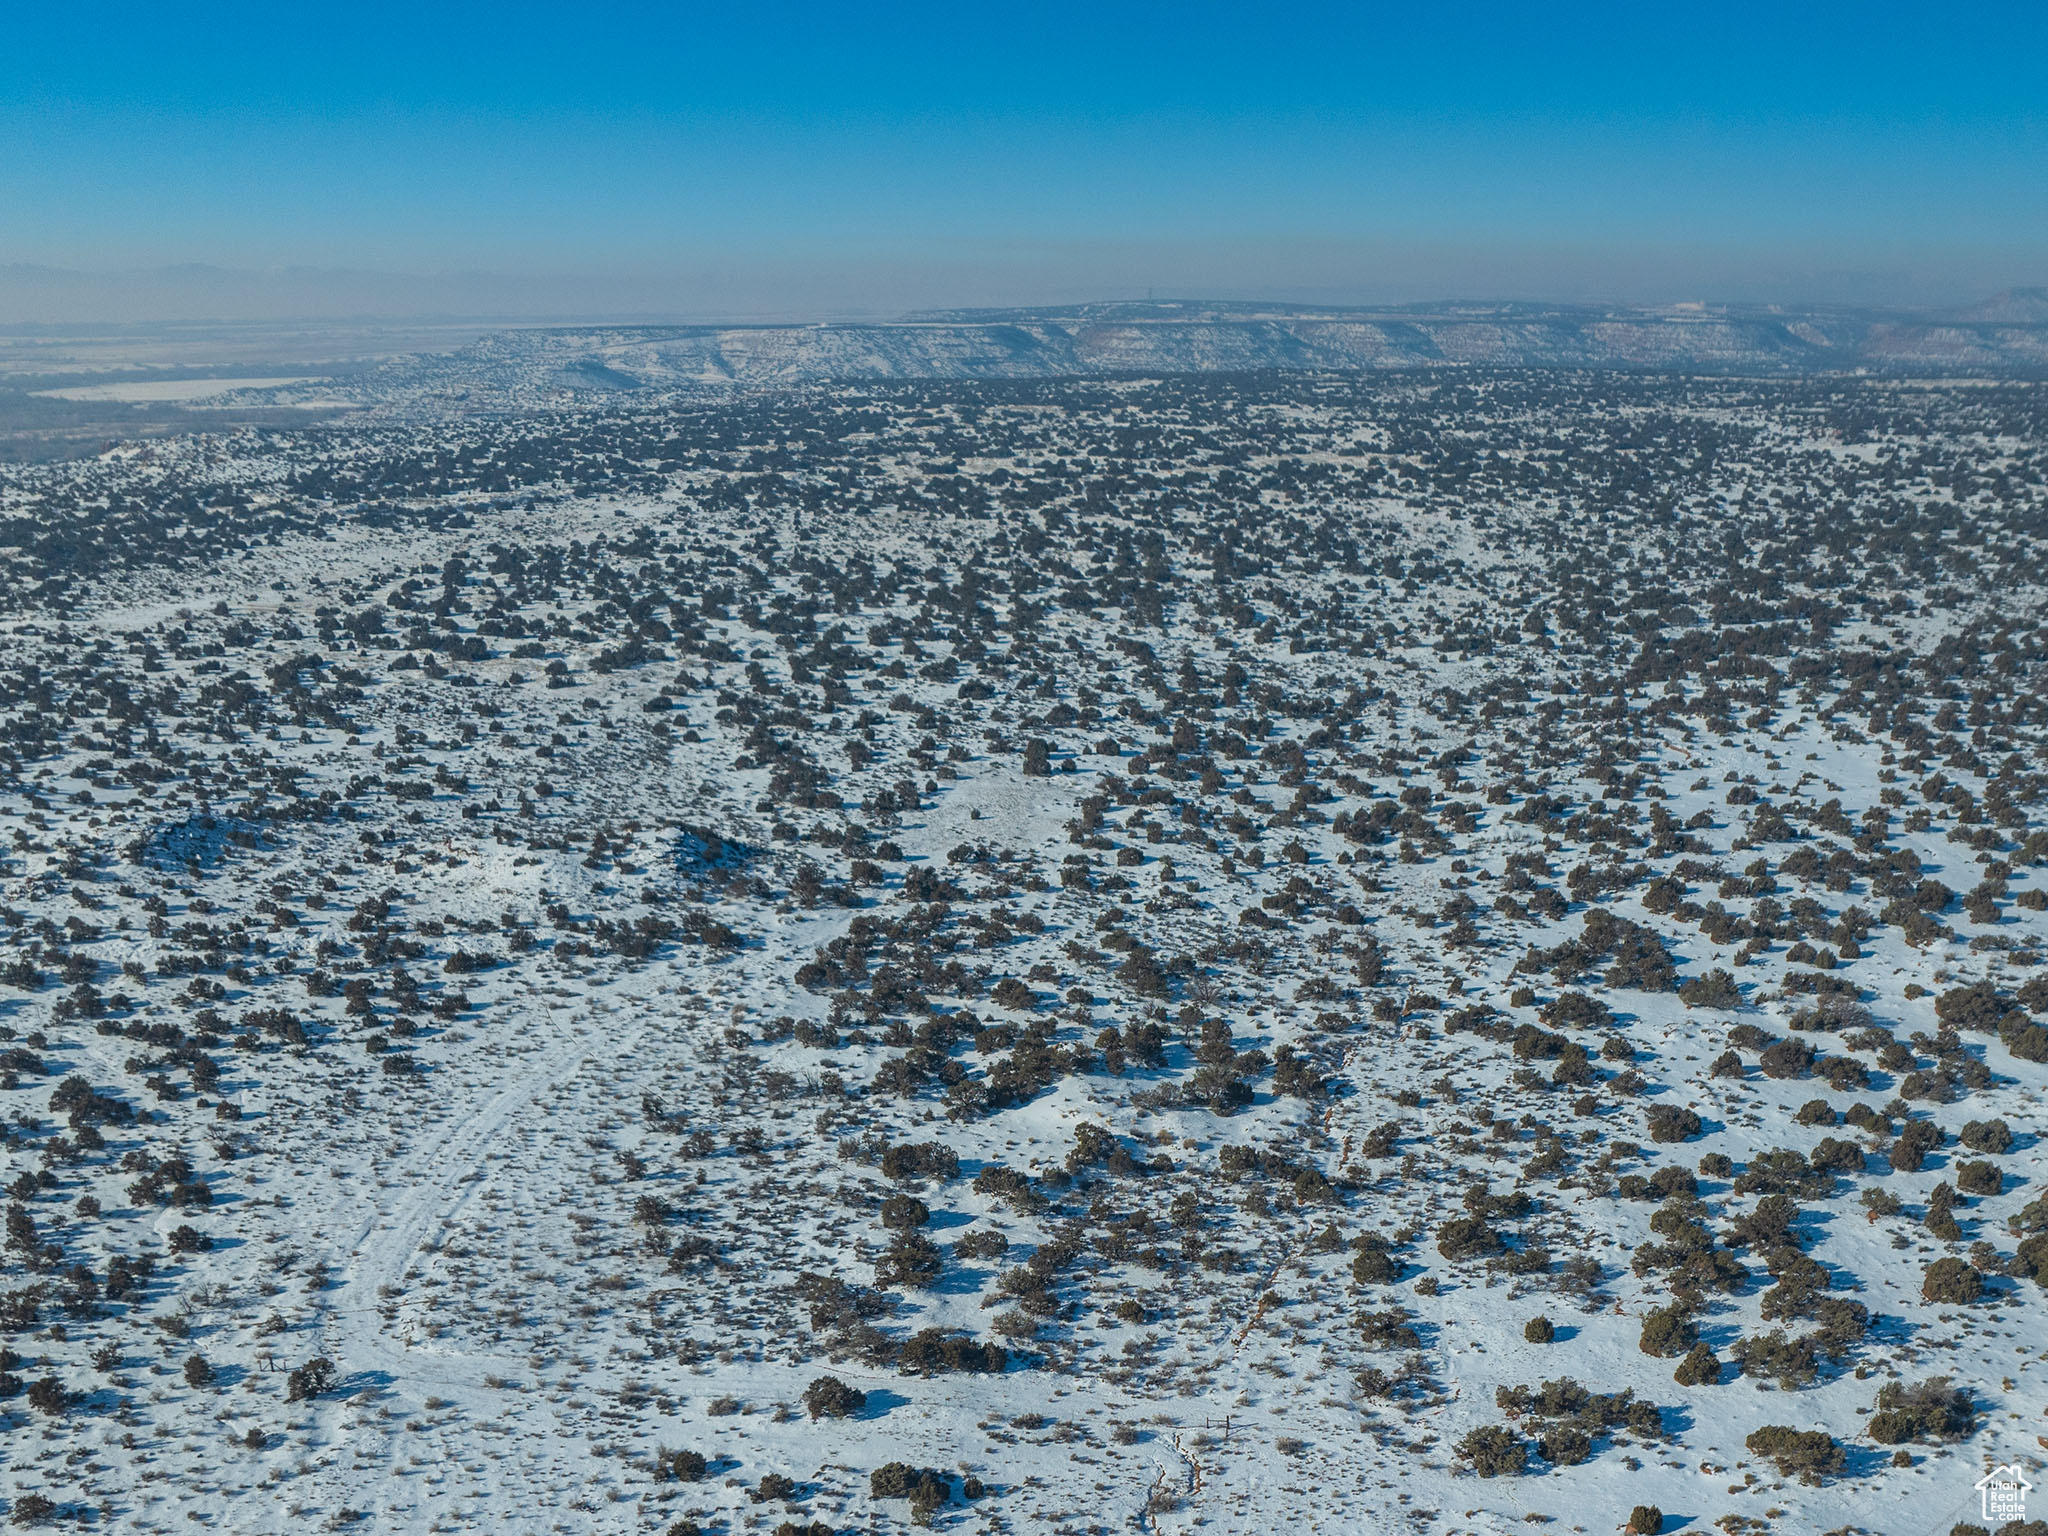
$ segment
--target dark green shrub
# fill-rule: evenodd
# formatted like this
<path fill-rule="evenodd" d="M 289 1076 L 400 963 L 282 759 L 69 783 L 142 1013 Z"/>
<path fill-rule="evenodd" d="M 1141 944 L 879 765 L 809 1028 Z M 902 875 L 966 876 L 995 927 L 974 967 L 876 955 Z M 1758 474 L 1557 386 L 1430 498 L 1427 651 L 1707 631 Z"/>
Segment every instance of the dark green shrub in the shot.
<path fill-rule="evenodd" d="M 1586 1432 L 1571 1425 L 1562 1425 L 1546 1431 L 1538 1441 L 1538 1450 L 1545 1460 L 1556 1466 L 1578 1465 L 1589 1459 L 1593 1450 L 1592 1438 Z"/>
<path fill-rule="evenodd" d="M 1398 1307 L 1384 1311 L 1360 1313 L 1357 1321 L 1363 1341 L 1367 1347 L 1378 1349 L 1414 1349 L 1420 1347 L 1420 1337 L 1412 1325 L 1413 1315 L 1405 1309 Z"/>
<path fill-rule="evenodd" d="M 320 1396 L 332 1388 L 336 1375 L 334 1364 L 324 1357 L 316 1357 L 307 1363 L 292 1370 L 287 1377 L 287 1401 L 294 1402 L 308 1400 Z"/>
<path fill-rule="evenodd" d="M 756 1487 L 748 1492 L 750 1500 L 756 1503 L 785 1502 L 795 1497 L 798 1487 L 793 1479 L 783 1473 L 769 1473 L 764 1476 Z"/>
<path fill-rule="evenodd" d="M 1690 1312 L 1682 1306 L 1672 1305 L 1652 1310 L 1644 1316 L 1639 1342 L 1640 1351 L 1648 1355 L 1666 1357 L 1688 1351 L 1696 1341 L 1696 1331 Z"/>
<path fill-rule="evenodd" d="M 1890 1159 L 1895 1169 L 1905 1172 L 1916 1172 L 1922 1167 L 1927 1153 L 1939 1148 L 1945 1139 L 1941 1130 L 1930 1121 L 1916 1120 L 1905 1125 L 1891 1147 Z"/>
<path fill-rule="evenodd" d="M 950 1486 L 944 1474 L 934 1470 L 917 1468 L 902 1462 L 890 1462 L 874 1470 L 870 1478 L 871 1495 L 877 1499 L 906 1498 L 918 1505 L 929 1509 L 945 1503 L 950 1496 Z"/>
<path fill-rule="evenodd" d="M 922 1226 L 929 1222 L 931 1213 L 929 1207 L 921 1200 L 906 1194 L 894 1194 L 883 1200 L 879 1213 L 883 1225 L 893 1230 L 906 1230 Z"/>
<path fill-rule="evenodd" d="M 1498 1233 L 1479 1216 L 1452 1218 L 1440 1225 L 1436 1234 L 1437 1245 L 1443 1257 L 1453 1262 L 1498 1254 L 1505 1246 Z"/>
<path fill-rule="evenodd" d="M 1782 1389 L 1793 1390 L 1810 1384 L 1818 1378 L 1819 1352 L 1813 1337 L 1790 1337 L 1782 1330 L 1772 1330 L 1755 1336 L 1739 1339 L 1731 1350 L 1744 1375 L 1755 1378 L 1774 1378 Z"/>
<path fill-rule="evenodd" d="M 898 1286 L 919 1289 L 934 1285 L 943 1271 L 943 1255 L 937 1244 L 914 1228 L 896 1231 L 888 1247 L 876 1262 L 875 1283 L 879 1286 Z"/>
<path fill-rule="evenodd" d="M 954 1242 L 954 1251 L 956 1256 L 970 1261 L 988 1258 L 999 1258 L 1009 1250 L 1009 1239 L 1002 1233 L 992 1229 L 975 1229 L 963 1234 Z"/>
<path fill-rule="evenodd" d="M 1815 1170 L 1804 1155 L 1791 1149 L 1776 1148 L 1757 1154 L 1735 1179 L 1732 1187 L 1736 1194 L 1779 1192 L 1818 1199 L 1832 1195 L 1834 1186 L 1833 1177 L 1824 1170 Z"/>
<path fill-rule="evenodd" d="M 1843 1116 L 1846 1123 L 1873 1135 L 1891 1135 L 1891 1125 L 1889 1119 L 1863 1102 L 1859 1101 L 1852 1104 Z"/>
<path fill-rule="evenodd" d="M 1701 1134 L 1703 1123 L 1698 1115 L 1690 1109 L 1667 1105 L 1653 1105 L 1646 1112 L 1647 1131 L 1652 1140 L 1661 1143 L 1674 1143 L 1686 1141 Z"/>
<path fill-rule="evenodd" d="M 1964 1260 L 1950 1257 L 1938 1260 L 1928 1266 L 1923 1278 L 1923 1301 L 1931 1304 L 1952 1305 L 1969 1305 L 1979 1300 L 1983 1290 L 1982 1277 Z"/>
<path fill-rule="evenodd" d="M 1554 1028 L 1570 1028 L 1593 1029 L 1607 1027 L 1613 1020 L 1612 1012 L 1605 1003 L 1582 991 L 1566 991 L 1541 1009 L 1541 1016 L 1544 1022 Z M 1531 992 L 1528 1001 L 1533 1002 L 1535 995 Z"/>
<path fill-rule="evenodd" d="M 1812 1067 L 1815 1057 L 1813 1048 L 1801 1039 L 1781 1039 L 1764 1049 L 1759 1055 L 1759 1065 L 1771 1078 L 1790 1079 L 1804 1076 Z"/>
<path fill-rule="evenodd" d="M 1555 1327 L 1547 1317 L 1540 1316 L 1530 1320 L 1525 1324 L 1524 1337 L 1526 1341 L 1539 1344 L 1549 1344 L 1555 1340 Z"/>
<path fill-rule="evenodd" d="M 877 1498 L 892 1498 L 907 1497 L 913 1482 L 920 1475 L 917 1469 L 904 1462 L 889 1462 L 873 1470 L 870 1476 L 871 1496 Z"/>
<path fill-rule="evenodd" d="M 937 1327 L 921 1330 L 905 1342 L 897 1362 L 901 1372 L 928 1376 L 960 1371 L 999 1374 L 1007 1367 L 1007 1354 L 1000 1345 L 979 1343 L 970 1337 L 947 1334 Z"/>
<path fill-rule="evenodd" d="M 1760 1311 L 1764 1320 L 1784 1320 L 1809 1316 L 1832 1283 L 1827 1268 L 1788 1243 L 1768 1253 L 1766 1262 L 1778 1282 L 1762 1297 Z"/>
<path fill-rule="evenodd" d="M 1378 1234 L 1366 1233 L 1354 1238 L 1352 1244 L 1355 1253 L 1351 1266 L 1352 1279 L 1358 1284 L 1369 1285 L 1390 1283 L 1398 1277 L 1399 1264 L 1392 1256 L 1391 1244 Z"/>
<path fill-rule="evenodd" d="M 1782 1476 L 1797 1476 L 1804 1482 L 1817 1482 L 1821 1477 L 1840 1472 L 1845 1464 L 1845 1454 L 1840 1444 L 1824 1431 L 1803 1431 L 1787 1426 L 1765 1426 L 1750 1434 L 1744 1443 L 1752 1455 L 1773 1461 Z"/>
<path fill-rule="evenodd" d="M 1727 1239 L 1733 1244 L 1746 1245 L 1762 1250 L 1770 1249 L 1786 1242 L 1789 1232 L 1800 1216 L 1800 1209 L 1790 1197 L 1781 1193 L 1773 1193 L 1763 1197 L 1751 1212 L 1731 1223 Z"/>
<path fill-rule="evenodd" d="M 1487 1478 L 1522 1474 L 1526 1466 L 1527 1443 L 1505 1425 L 1489 1425 L 1471 1431 L 1458 1442 L 1457 1453 L 1479 1476 Z"/>
<path fill-rule="evenodd" d="M 2016 1278 L 2033 1280 L 2038 1284 L 2048 1287 L 2048 1233 L 2038 1233 L 2020 1241 L 2007 1272 Z"/>
<path fill-rule="evenodd" d="M 828 1374 L 813 1379 L 806 1389 L 801 1400 L 813 1421 L 823 1417 L 843 1418 L 855 1416 L 866 1407 L 866 1394 Z"/>
<path fill-rule="evenodd" d="M 1624 1536 L 1657 1536 L 1661 1532 L 1664 1518 L 1661 1509 L 1653 1505 L 1637 1505 L 1632 1511 L 1624 1530 Z"/>
<path fill-rule="evenodd" d="M 1956 1170 L 1956 1186 L 1964 1193 L 1976 1196 L 1995 1196 L 2002 1190 L 2002 1175 L 1996 1164 L 1986 1160 L 1959 1163 Z"/>
<path fill-rule="evenodd" d="M 1988 981 L 1947 990 L 1936 999 L 1935 1008 L 1937 1019 L 1951 1028 L 1986 1033 L 1996 1032 L 2012 1011 Z"/>
<path fill-rule="evenodd" d="M 2000 1030 L 2000 1037 L 2007 1050 L 2017 1058 L 2031 1062 L 2048 1062 L 2048 1029 L 2013 1016 Z"/>
<path fill-rule="evenodd" d="M 2014 1139 L 2009 1127 L 2001 1117 L 1986 1121 L 1971 1121 L 1966 1123 L 1960 1134 L 1961 1142 L 1972 1151 L 1996 1155 L 2004 1154 L 2011 1149 Z"/>
<path fill-rule="evenodd" d="M 687 1482 L 699 1481 L 705 1476 L 709 1465 L 705 1456 L 693 1450 L 660 1449 L 655 1454 L 656 1478 Z"/>
<path fill-rule="evenodd" d="M 1879 1389 L 1867 1427 L 1870 1437 L 1879 1444 L 1895 1445 L 1918 1440 L 1951 1441 L 1967 1438 L 1976 1429 L 1976 1411 L 1969 1392 L 1953 1386 L 1948 1377 L 1938 1377 L 1915 1384 L 1889 1382 Z"/>
<path fill-rule="evenodd" d="M 1674 1380 L 1682 1386 L 1718 1385 L 1721 1371 L 1721 1362 L 1710 1346 L 1703 1342 L 1694 1345 L 1681 1361 L 1674 1374 Z"/>
<path fill-rule="evenodd" d="M 1867 1308 L 1859 1302 L 1831 1298 L 1813 1302 L 1807 1313 L 1818 1325 L 1810 1337 L 1817 1350 L 1840 1359 L 1867 1334 L 1871 1319 Z"/>
<path fill-rule="evenodd" d="M 1673 1196 L 1696 1197 L 1698 1193 L 1698 1180 L 1692 1173 L 1676 1165 L 1668 1165 L 1658 1169 L 1650 1179 L 1650 1187 L 1655 1194 L 1667 1199 Z"/>
<path fill-rule="evenodd" d="M 2016 1235 L 2029 1235 L 2048 1231 L 2048 1193 L 2031 1201 L 2017 1213 L 2007 1218 L 2007 1226 Z M 119 1263 L 118 1258 L 111 1263 Z"/>
<path fill-rule="evenodd" d="M 1823 1138 L 1816 1146 L 1810 1156 L 1812 1167 L 1826 1171 L 1853 1174 L 1861 1173 L 1865 1166 L 1864 1152 L 1856 1143 L 1845 1139 Z"/>
<path fill-rule="evenodd" d="M 1680 999 L 1687 1008 L 1704 1007 L 1733 1010 L 1741 1005 L 1741 992 L 1731 972 L 1724 968 L 1717 967 L 1699 976 L 1687 980 L 1678 989 Z"/>

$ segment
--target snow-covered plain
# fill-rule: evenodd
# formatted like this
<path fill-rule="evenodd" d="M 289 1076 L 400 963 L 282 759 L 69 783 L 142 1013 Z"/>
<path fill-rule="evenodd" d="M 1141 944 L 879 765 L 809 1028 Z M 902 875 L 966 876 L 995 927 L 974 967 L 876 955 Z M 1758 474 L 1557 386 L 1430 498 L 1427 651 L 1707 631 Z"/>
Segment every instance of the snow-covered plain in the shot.
<path fill-rule="evenodd" d="M 2048 1415 L 2041 1279 L 2044 912 L 2040 389 L 1438 374 L 1371 383 L 1318 377 L 846 388 L 182 439 L 4 474 L 5 988 L 7 1483 L 13 1518 L 142 1531 L 965 1531 L 1614 1531 L 1653 1504 L 1665 1530 L 1949 1532 L 1993 1461 L 2039 1470 Z M 1970 1399 L 1948 1436 L 1873 1437 L 1879 1389 L 1938 1377 Z M 1774 1424 L 1834 1439 L 1805 1479 L 1746 1444 Z M 1478 1476 L 1472 1433 L 1493 1426 L 1520 1470 Z"/>

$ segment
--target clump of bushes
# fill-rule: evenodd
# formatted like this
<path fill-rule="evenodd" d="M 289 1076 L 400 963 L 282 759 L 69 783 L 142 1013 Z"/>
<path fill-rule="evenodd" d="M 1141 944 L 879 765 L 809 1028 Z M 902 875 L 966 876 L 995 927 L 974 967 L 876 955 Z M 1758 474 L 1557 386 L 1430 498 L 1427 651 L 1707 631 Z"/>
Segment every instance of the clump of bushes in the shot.
<path fill-rule="evenodd" d="M 1400 1265 L 1392 1255 L 1392 1244 L 1385 1238 L 1375 1233 L 1363 1233 L 1354 1238 L 1351 1245 L 1354 1251 L 1351 1268 L 1352 1280 L 1361 1285 L 1389 1284 L 1398 1278 Z"/>
<path fill-rule="evenodd" d="M 910 1501 L 913 1520 L 919 1524 L 930 1524 L 931 1514 L 950 1500 L 951 1486 L 944 1474 L 934 1470 L 916 1468 L 903 1462 L 892 1462 L 875 1469 L 870 1476 L 870 1494 L 877 1499 L 906 1498 Z"/>
<path fill-rule="evenodd" d="M 1776 1148 L 1757 1154 L 1733 1180 L 1732 1189 L 1736 1195 L 1782 1193 L 1823 1200 L 1833 1193 L 1834 1181 L 1832 1174 L 1814 1168 L 1804 1155 L 1793 1149 Z"/>
<path fill-rule="evenodd" d="M 1996 1164 L 1986 1160 L 1960 1163 L 1956 1169 L 1956 1183 L 1961 1192 L 1976 1196 L 1995 1196 L 2002 1190 L 2002 1175 Z"/>
<path fill-rule="evenodd" d="M 824 1375 L 814 1379 L 805 1390 L 802 1400 L 809 1415 L 814 1421 L 822 1417 L 845 1418 L 858 1414 L 866 1405 L 866 1394 L 833 1376 Z"/>
<path fill-rule="evenodd" d="M 1926 1154 L 1939 1148 L 1945 1140 L 1943 1132 L 1930 1121 L 1911 1121 L 1905 1125 L 1891 1147 L 1890 1159 L 1895 1169 L 1905 1172 L 1918 1172 L 1924 1164 Z"/>
<path fill-rule="evenodd" d="M 1644 1316 L 1639 1342 L 1640 1351 L 1647 1355 L 1666 1357 L 1688 1351 L 1698 1341 L 1691 1313 L 1681 1305 L 1674 1304 L 1652 1310 Z"/>
<path fill-rule="evenodd" d="M 1995 1155 L 2002 1155 L 2011 1149 L 2014 1139 L 2010 1128 L 2001 1117 L 1986 1121 L 1968 1121 L 1959 1135 L 1963 1145 L 1973 1151 Z"/>
<path fill-rule="evenodd" d="M 1719 1381 L 1722 1364 L 1710 1345 L 1701 1342 L 1695 1344 L 1682 1360 L 1674 1373 L 1674 1381 L 1683 1386 L 1716 1385 Z"/>
<path fill-rule="evenodd" d="M 1357 1321 L 1363 1341 L 1367 1347 L 1379 1349 L 1415 1349 L 1420 1347 L 1420 1336 L 1412 1325 L 1414 1315 L 1405 1309 L 1397 1307 L 1386 1311 L 1361 1313 Z"/>
<path fill-rule="evenodd" d="M 1457 1453 L 1479 1476 L 1488 1478 L 1521 1474 L 1525 1471 L 1528 1443 L 1504 1425 L 1490 1425 L 1472 1430 L 1457 1443 Z"/>
<path fill-rule="evenodd" d="M 1810 1045 L 1799 1039 L 1780 1039 L 1763 1050 L 1759 1057 L 1759 1064 L 1768 1076 L 1781 1079 L 1793 1079 L 1805 1075 L 1813 1066 L 1815 1053 Z"/>
<path fill-rule="evenodd" d="M 1962 1259 L 1951 1257 L 1940 1259 L 1929 1265 L 1923 1276 L 1923 1301 L 1931 1304 L 1952 1305 L 1968 1305 L 1977 1302 L 1983 1294 L 1983 1279 L 1974 1268 Z"/>
<path fill-rule="evenodd" d="M 1649 1135 L 1654 1142 L 1665 1143 L 1683 1142 L 1701 1134 L 1703 1123 L 1699 1115 L 1689 1109 L 1668 1105 L 1653 1105 L 1647 1110 L 1646 1121 Z"/>
<path fill-rule="evenodd" d="M 706 1456 L 693 1450 L 675 1449 L 659 1449 L 655 1455 L 656 1478 L 687 1482 L 699 1481 L 705 1476 L 709 1465 Z"/>
<path fill-rule="evenodd" d="M 1538 1440 L 1538 1453 L 1554 1466 L 1578 1465 L 1589 1459 L 1594 1451 L 1592 1437 L 1575 1426 L 1567 1424 L 1554 1427 L 1545 1431 Z"/>
<path fill-rule="evenodd" d="M 1874 1411 L 1867 1426 L 1871 1438 L 1881 1444 L 1895 1445 L 1918 1440 L 1951 1441 L 1966 1438 L 1976 1429 L 1976 1410 L 1968 1391 L 1953 1386 L 1948 1377 L 1937 1377 L 1913 1385 L 1890 1381 L 1878 1390 Z"/>
<path fill-rule="evenodd" d="M 1816 1335 L 1790 1336 L 1781 1328 L 1739 1339 L 1731 1350 L 1744 1375 L 1755 1378 L 1774 1378 L 1782 1389 L 1793 1390 L 1813 1383 L 1819 1375 L 1820 1352 Z"/>
<path fill-rule="evenodd" d="M 2030 1279 L 2048 1288 L 2048 1233 L 2039 1233 L 2022 1240 L 2017 1248 L 2013 1259 L 2008 1266 L 2008 1273 L 2017 1279 Z"/>
<path fill-rule="evenodd" d="M 1524 1337 L 1526 1341 L 1539 1344 L 1549 1344 L 1555 1340 L 1555 1328 L 1550 1319 L 1545 1316 L 1539 1316 L 1528 1321 L 1524 1328 Z"/>
<path fill-rule="evenodd" d="M 2011 1011 L 2006 1001 L 1999 996 L 1991 983 L 1986 981 L 1947 990 L 1936 999 L 1935 1012 L 1940 1022 L 1953 1028 L 1985 1033 L 1995 1033 L 2008 1017 Z"/>
<path fill-rule="evenodd" d="M 1845 1454 L 1841 1445 L 1823 1430 L 1803 1431 L 1787 1426 L 1774 1425 L 1761 1428 L 1746 1437 L 1745 1445 L 1752 1455 L 1773 1461 L 1782 1476 L 1798 1476 L 1803 1482 L 1816 1483 L 1824 1476 L 1841 1472 L 1845 1463 Z"/>
<path fill-rule="evenodd" d="M 1436 1235 L 1438 1249 L 1444 1258 L 1453 1262 L 1498 1254 L 1505 1248 L 1501 1236 L 1482 1218 L 1475 1215 L 1450 1219 L 1439 1226 Z"/>
<path fill-rule="evenodd" d="M 1687 980 L 1678 989 L 1679 998 L 1687 1008 L 1706 1007 L 1728 1010 L 1740 1007 L 1742 999 L 1740 990 L 1731 972 L 1725 968 L 1716 967 L 1701 975 Z"/>
<path fill-rule="evenodd" d="M 1007 1367 L 1008 1357 L 1001 1345 L 979 1343 L 970 1337 L 948 1334 L 936 1327 L 920 1331 L 905 1342 L 898 1359 L 898 1368 L 906 1374 L 931 1375 L 962 1371 L 999 1374 Z"/>
<path fill-rule="evenodd" d="M 1834 1173 L 1858 1174 L 1864 1170 L 1865 1160 L 1863 1150 L 1853 1141 L 1831 1137 L 1821 1139 L 1810 1155 L 1812 1167 Z"/>
<path fill-rule="evenodd" d="M 1536 1450 L 1552 1466 L 1577 1465 L 1593 1456 L 1599 1438 L 1623 1426 L 1647 1438 L 1662 1434 L 1662 1416 L 1654 1404 L 1636 1399 L 1631 1391 L 1605 1394 L 1592 1392 L 1568 1376 L 1541 1383 L 1539 1387 L 1505 1386 L 1496 1389 L 1496 1405 L 1512 1419 L 1536 1419 Z"/>
<path fill-rule="evenodd" d="M 317 1357 L 294 1369 L 287 1376 L 287 1402 L 296 1402 L 309 1400 L 324 1394 L 331 1389 L 336 1378 L 336 1371 L 332 1362 L 324 1357 Z"/>

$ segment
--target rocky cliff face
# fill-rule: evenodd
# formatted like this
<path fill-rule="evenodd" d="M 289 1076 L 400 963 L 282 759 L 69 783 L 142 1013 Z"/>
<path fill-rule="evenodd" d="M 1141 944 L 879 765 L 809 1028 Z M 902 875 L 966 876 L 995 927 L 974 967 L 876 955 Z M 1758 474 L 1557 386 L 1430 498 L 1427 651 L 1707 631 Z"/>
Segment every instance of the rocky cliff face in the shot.
<path fill-rule="evenodd" d="M 694 381 L 793 382 L 827 378 L 1028 377 L 1127 372 L 1206 372 L 1268 369 L 1355 370 L 1455 363 L 1492 366 L 1613 367 L 1780 373 L 1867 367 L 2034 371 L 2048 367 L 2048 322 L 1995 319 L 1936 321 L 1865 315 L 1739 312 L 1505 309 L 1461 313 L 1172 311 L 1162 307 L 1143 312 L 1085 310 L 996 318 L 961 315 L 883 324 L 755 328 L 697 328 L 658 332 L 522 333 L 516 345 L 535 361 L 602 367 L 649 385 Z"/>
<path fill-rule="evenodd" d="M 2048 294 L 2022 289 L 1953 315 L 1917 316 L 1841 310 L 1639 309 L 1514 305 L 1348 310 L 1217 304 L 1125 304 L 1042 310 L 955 312 L 885 322 L 793 325 L 532 328 L 500 332 L 454 352 L 400 358 L 351 385 L 364 405 L 447 404 L 470 409 L 640 390 L 902 379 L 1006 379 L 1262 371 L 1363 371 L 1435 366 L 1593 368 L 1773 376 L 1865 370 L 1936 376 L 2048 374 Z"/>

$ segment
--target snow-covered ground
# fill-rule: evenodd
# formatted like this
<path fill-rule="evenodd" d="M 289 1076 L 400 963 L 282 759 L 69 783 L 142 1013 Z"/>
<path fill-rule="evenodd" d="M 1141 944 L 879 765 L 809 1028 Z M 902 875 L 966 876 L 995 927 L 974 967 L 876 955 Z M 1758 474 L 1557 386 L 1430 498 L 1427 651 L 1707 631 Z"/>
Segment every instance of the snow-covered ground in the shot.
<path fill-rule="evenodd" d="M 0 479 L 13 591 L 0 633 L 6 743 L 5 986 L 7 1481 L 15 1515 L 136 1530 L 868 1531 L 929 1522 L 959 1531 L 1614 1530 L 1653 1504 L 1665 1530 L 1948 1532 L 1992 1461 L 2039 1470 L 2048 1406 L 2040 1306 L 2046 918 L 2038 393 L 1448 375 L 1401 380 L 918 386 L 176 440 Z M 1881 1388 L 1940 1377 L 1969 1401 L 1947 1436 L 1868 1432 Z M 1806 1481 L 1747 1442 L 1768 1425 L 1833 1437 Z M 1927 1300 L 1929 1267 L 1954 1258 L 1973 1301 Z M 1489 1426 L 1520 1471 L 1478 1476 Z M 866 1398 L 828 1412 L 821 1377 Z"/>

